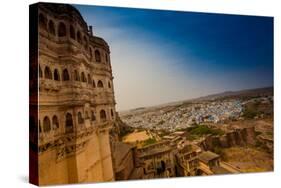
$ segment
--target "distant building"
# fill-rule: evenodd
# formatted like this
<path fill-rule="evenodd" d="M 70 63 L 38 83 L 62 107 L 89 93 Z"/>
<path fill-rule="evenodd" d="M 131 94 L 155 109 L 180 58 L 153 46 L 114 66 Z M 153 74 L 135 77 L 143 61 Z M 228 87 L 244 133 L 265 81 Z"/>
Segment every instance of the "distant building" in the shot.
<path fill-rule="evenodd" d="M 180 148 L 178 152 L 175 156 L 176 160 L 175 161 L 176 176 L 181 176 L 179 177 L 188 176 L 195 176 L 198 168 L 199 162 L 198 157 L 198 153 L 201 152 L 201 148 L 195 145 L 187 144 L 189 145 L 185 145 L 181 150 Z"/>
<path fill-rule="evenodd" d="M 121 180 L 138 179 L 142 179 L 143 177 L 143 170 L 137 160 L 136 155 L 136 147 L 122 142 L 114 142 L 112 147 L 113 149 L 113 159 L 115 176 L 115 180 Z"/>
<path fill-rule="evenodd" d="M 210 151 L 205 151 L 198 155 L 199 163 L 198 169 L 197 171 L 197 175 L 207 175 L 220 174 L 239 173 L 240 171 L 240 170 L 233 166 L 225 162 L 221 162 L 220 160 L 220 156 L 217 154 Z"/>
<path fill-rule="evenodd" d="M 169 146 L 169 141 L 164 141 L 155 144 L 149 145 L 145 147 L 138 149 L 138 157 L 139 159 L 142 163 L 144 175 L 144 179 L 159 178 L 171 177 L 175 177 L 174 162 L 174 155 L 172 147 Z"/>

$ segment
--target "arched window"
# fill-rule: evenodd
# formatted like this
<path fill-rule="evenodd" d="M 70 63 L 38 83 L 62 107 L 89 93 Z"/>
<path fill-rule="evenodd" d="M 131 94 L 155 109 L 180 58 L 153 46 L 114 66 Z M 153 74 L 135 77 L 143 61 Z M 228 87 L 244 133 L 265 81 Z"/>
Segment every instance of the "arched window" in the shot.
<path fill-rule="evenodd" d="M 105 54 L 106 62 L 108 63 L 109 62 L 109 58 L 107 53 Z"/>
<path fill-rule="evenodd" d="M 72 115 L 69 113 L 67 113 L 65 119 L 66 117 L 65 122 L 65 128 L 67 133 L 72 132 L 73 132 L 73 122 Z"/>
<path fill-rule="evenodd" d="M 45 78 L 48 79 L 52 79 L 52 73 L 49 67 L 47 66 L 46 65 L 44 72 Z"/>
<path fill-rule="evenodd" d="M 99 80 L 97 84 L 98 88 L 103 88 L 103 84 L 101 80 Z"/>
<path fill-rule="evenodd" d="M 111 88 L 111 85 L 109 81 L 108 84 L 108 88 Z"/>
<path fill-rule="evenodd" d="M 84 123 L 84 122 L 81 112 L 78 112 L 78 123 L 80 124 Z"/>
<path fill-rule="evenodd" d="M 49 31 L 52 35 L 56 35 L 54 23 L 51 19 L 48 24 L 48 29 Z"/>
<path fill-rule="evenodd" d="M 106 119 L 106 114 L 105 110 L 101 110 L 100 113 L 100 117 L 101 121 L 105 121 Z"/>
<path fill-rule="evenodd" d="M 113 118 L 114 117 L 114 113 L 112 109 L 111 110 L 111 117 Z"/>
<path fill-rule="evenodd" d="M 93 82 L 93 87 L 96 88 L 96 85 L 94 79 Z"/>
<path fill-rule="evenodd" d="M 88 77 L 88 84 L 91 84 L 91 78 L 89 73 L 87 77 Z"/>
<path fill-rule="evenodd" d="M 58 119 L 56 115 L 54 115 L 52 119 L 52 123 L 53 127 L 54 130 L 59 128 L 59 123 Z"/>
<path fill-rule="evenodd" d="M 60 76 L 58 70 L 56 68 L 54 71 L 54 80 L 59 81 L 60 80 Z"/>
<path fill-rule="evenodd" d="M 74 39 L 75 41 L 75 30 L 73 26 L 71 24 L 70 26 L 70 32 L 69 30 L 70 34 L 70 38 Z"/>
<path fill-rule="evenodd" d="M 81 75 L 81 81 L 83 82 L 87 82 L 84 72 L 82 72 Z"/>
<path fill-rule="evenodd" d="M 68 71 L 69 70 L 65 69 L 63 71 L 63 80 L 65 81 L 70 80 Z"/>
<path fill-rule="evenodd" d="M 80 81 L 80 77 L 78 71 L 76 69 L 74 72 L 74 77 L 75 81 Z"/>
<path fill-rule="evenodd" d="M 96 119 L 94 112 L 95 111 L 91 111 L 91 120 L 93 121 L 97 120 Z"/>
<path fill-rule="evenodd" d="M 95 56 L 96 62 L 101 62 L 101 56 L 99 50 L 95 50 Z"/>
<path fill-rule="evenodd" d="M 58 31 L 58 36 L 61 37 L 66 36 L 66 27 L 64 23 L 60 22 L 59 24 Z"/>
<path fill-rule="evenodd" d="M 42 14 L 40 12 L 39 17 L 39 26 L 45 30 L 47 30 L 47 21 L 46 17 Z"/>
<path fill-rule="evenodd" d="M 39 67 L 39 76 L 41 79 L 42 75 L 42 70 L 40 66 Z"/>
<path fill-rule="evenodd" d="M 50 120 L 46 115 L 43 120 L 43 131 L 45 132 L 49 132 L 51 129 L 51 125 Z"/>
<path fill-rule="evenodd" d="M 79 30 L 77 33 L 77 41 L 80 43 L 82 43 L 81 36 L 81 34 Z"/>

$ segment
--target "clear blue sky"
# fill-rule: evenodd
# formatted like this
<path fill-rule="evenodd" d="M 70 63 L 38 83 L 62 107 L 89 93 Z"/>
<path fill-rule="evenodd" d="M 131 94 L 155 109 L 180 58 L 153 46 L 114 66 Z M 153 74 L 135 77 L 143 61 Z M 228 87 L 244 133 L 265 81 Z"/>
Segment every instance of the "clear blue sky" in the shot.
<path fill-rule="evenodd" d="M 149 106 L 174 101 L 187 99 L 224 91 L 273 86 L 273 18 L 269 17 L 246 16 L 169 11 L 141 9 L 136 9 L 75 5 L 89 25 L 93 26 L 94 34 L 103 38 L 109 43 L 111 50 L 111 60 L 114 77 L 114 86 L 118 109 L 123 110 L 143 106 Z"/>

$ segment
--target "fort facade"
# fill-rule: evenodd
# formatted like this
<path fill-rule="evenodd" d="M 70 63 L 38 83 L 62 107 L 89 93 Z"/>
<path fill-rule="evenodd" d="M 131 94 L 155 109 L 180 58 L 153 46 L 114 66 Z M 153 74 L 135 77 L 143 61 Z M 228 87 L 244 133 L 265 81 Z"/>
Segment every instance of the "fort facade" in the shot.
<path fill-rule="evenodd" d="M 38 125 L 38 165 L 39 185 L 107 181 L 113 181 L 114 177 L 110 137 L 110 131 L 116 119 L 115 103 L 113 85 L 113 79 L 111 67 L 109 46 L 104 39 L 98 37 L 93 34 L 92 26 L 88 26 L 77 9 L 70 5 L 60 4 L 38 3 L 38 64 L 31 62 L 31 66 L 38 66 L 38 101 L 30 99 L 31 111 L 31 115 L 36 107 L 36 102 L 38 102 L 38 122 L 33 124 Z M 30 117 L 31 121 L 34 122 L 36 118 Z"/>

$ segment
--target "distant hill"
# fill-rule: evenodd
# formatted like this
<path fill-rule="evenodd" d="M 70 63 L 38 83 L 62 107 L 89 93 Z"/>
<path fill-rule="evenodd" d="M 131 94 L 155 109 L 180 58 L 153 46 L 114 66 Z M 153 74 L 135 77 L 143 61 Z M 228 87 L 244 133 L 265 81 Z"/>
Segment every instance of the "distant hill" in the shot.
<path fill-rule="evenodd" d="M 273 87 L 264 87 L 266 88 L 261 88 L 251 89 L 235 91 L 226 91 L 226 92 L 209 95 L 202 97 L 200 97 L 194 100 L 211 100 L 223 98 L 227 98 L 250 97 L 267 96 L 273 96 Z"/>
<path fill-rule="evenodd" d="M 120 112 L 120 115 L 126 115 L 134 113 L 142 113 L 146 111 L 149 111 L 165 107 L 186 104 L 186 103 L 199 101 L 206 100 L 228 99 L 235 98 L 245 99 L 254 97 L 265 96 L 273 96 L 273 87 L 266 87 L 262 88 L 259 88 L 243 90 L 235 91 L 227 91 L 220 93 L 213 94 L 197 98 L 185 100 L 176 101 L 162 104 L 158 105 L 145 107 L 141 107 L 125 111 Z"/>

